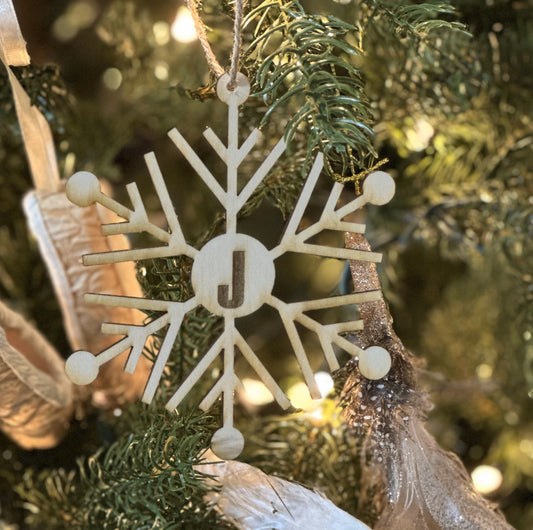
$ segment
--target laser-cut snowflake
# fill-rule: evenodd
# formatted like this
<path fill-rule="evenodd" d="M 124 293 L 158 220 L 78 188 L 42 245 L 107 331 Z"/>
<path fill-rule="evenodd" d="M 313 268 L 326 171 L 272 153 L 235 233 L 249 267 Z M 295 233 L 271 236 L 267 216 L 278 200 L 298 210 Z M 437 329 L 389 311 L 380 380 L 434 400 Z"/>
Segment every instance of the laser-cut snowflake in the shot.
<path fill-rule="evenodd" d="M 221 395 L 223 402 L 223 427 L 213 435 L 212 448 L 219 457 L 229 459 L 239 455 L 244 443 L 241 433 L 233 427 L 233 392 L 240 382 L 234 371 L 235 352 L 237 348 L 264 383 L 282 408 L 290 407 L 289 400 L 236 327 L 235 319 L 253 313 L 265 303 L 274 308 L 280 315 L 312 398 L 321 398 L 320 393 L 295 323 L 300 324 L 317 335 L 331 371 L 339 367 L 333 348 L 334 344 L 354 356 L 365 355 L 363 351 L 340 334 L 363 328 L 360 320 L 324 325 L 307 315 L 308 311 L 378 300 L 381 292 L 373 291 L 292 303 L 287 303 L 272 295 L 275 277 L 275 260 L 288 251 L 333 258 L 379 262 L 382 254 L 310 244 L 307 240 L 324 230 L 339 230 L 363 233 L 366 226 L 342 220 L 366 203 L 385 204 L 394 195 L 394 183 L 387 173 L 375 172 L 364 181 L 363 194 L 342 207 L 336 207 L 344 185 L 335 182 L 319 220 L 298 233 L 298 228 L 323 166 L 322 154 L 317 155 L 279 245 L 269 250 L 254 238 L 237 232 L 237 214 L 274 165 L 286 148 L 282 138 L 241 190 L 237 190 L 237 174 L 239 166 L 255 145 L 259 132 L 255 129 L 239 148 L 238 141 L 238 108 L 249 96 L 249 83 L 240 73 L 235 91 L 227 90 L 227 75 L 220 78 L 217 87 L 217 95 L 228 107 L 228 140 L 227 148 L 210 128 L 203 134 L 227 167 L 227 187 L 223 188 L 176 128 L 168 132 L 171 139 L 226 211 L 226 233 L 211 240 L 199 250 L 187 244 L 154 153 L 145 154 L 145 160 L 168 224 L 167 231 L 149 221 L 141 196 L 135 183 L 126 186 L 133 209 L 129 209 L 103 193 L 96 177 L 88 172 L 75 173 L 66 184 L 69 200 L 80 206 L 88 206 L 96 202 L 119 215 L 125 222 L 102 225 L 104 235 L 146 232 L 161 242 L 161 246 L 83 255 L 83 264 L 90 265 L 184 255 L 193 259 L 191 278 L 195 296 L 184 302 L 178 302 L 87 293 L 85 298 L 88 303 L 127 307 L 164 313 L 143 326 L 106 323 L 102 324 L 103 333 L 125 335 L 118 342 L 96 355 L 83 351 L 74 352 L 66 362 L 67 375 L 77 384 L 88 384 L 97 378 L 99 367 L 130 348 L 125 371 L 133 374 L 148 337 L 167 326 L 167 330 L 146 385 L 142 401 L 151 403 L 185 314 L 201 305 L 224 319 L 224 330 L 166 404 L 167 409 L 174 410 L 222 351 L 224 368 L 222 375 L 202 401 L 200 407 L 207 411 Z M 383 349 L 385 357 L 379 377 L 386 375 L 390 361 Z"/>

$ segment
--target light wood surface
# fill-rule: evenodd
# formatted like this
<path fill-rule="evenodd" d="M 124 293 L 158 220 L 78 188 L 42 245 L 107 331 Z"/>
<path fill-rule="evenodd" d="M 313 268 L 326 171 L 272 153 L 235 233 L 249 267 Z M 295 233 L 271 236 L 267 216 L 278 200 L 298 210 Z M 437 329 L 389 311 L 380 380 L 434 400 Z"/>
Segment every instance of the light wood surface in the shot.
<path fill-rule="evenodd" d="M 255 129 L 239 147 L 239 107 L 249 96 L 249 82 L 239 73 L 236 91 L 227 90 L 227 76 L 222 76 L 217 85 L 219 99 L 228 106 L 228 134 L 227 145 L 210 129 L 205 130 L 204 137 L 227 167 L 225 186 L 221 184 L 176 128 L 168 132 L 171 140 L 224 208 L 226 215 L 226 231 L 197 250 L 186 242 L 154 154 L 146 154 L 146 163 L 168 224 L 166 231 L 149 220 L 136 184 L 127 185 L 133 209 L 125 207 L 102 193 L 96 177 L 88 172 L 76 173 L 69 182 L 66 192 L 77 205 L 87 206 L 96 202 L 118 214 L 125 221 L 102 227 L 105 234 L 147 232 L 162 244 L 156 247 L 84 255 L 84 264 L 111 263 L 157 257 L 184 255 L 193 258 L 191 277 L 194 295 L 190 300 L 181 303 L 93 293 L 86 296 L 87 302 L 162 312 L 145 326 L 109 323 L 102 326 L 104 333 L 120 333 L 125 337 L 96 356 L 83 351 L 73 353 L 67 362 L 67 372 L 73 381 L 83 384 L 97 376 L 99 367 L 126 350 L 130 350 L 126 371 L 134 372 L 146 340 L 154 333 L 168 327 L 144 393 L 143 401 L 149 403 L 153 398 L 185 314 L 200 305 L 224 319 L 223 331 L 169 400 L 166 407 L 174 411 L 220 355 L 223 359 L 223 373 L 199 405 L 206 410 L 222 397 L 223 425 L 213 438 L 213 449 L 220 458 L 228 459 L 237 457 L 244 444 L 242 436 L 233 426 L 234 390 L 242 384 L 235 372 L 235 355 L 240 352 L 283 409 L 290 407 L 290 401 L 238 330 L 236 319 L 253 313 L 265 304 L 275 309 L 281 318 L 304 378 L 314 399 L 321 397 L 309 360 L 296 325 L 298 323 L 317 335 L 331 370 L 339 367 L 335 352 L 335 346 L 355 356 L 365 355 L 364 351 L 347 340 L 342 334 L 361 329 L 361 320 L 324 325 L 305 313 L 311 311 L 360 303 L 379 299 L 380 291 L 374 291 L 293 303 L 288 303 L 272 295 L 276 274 L 276 259 L 287 252 L 310 254 L 332 258 L 380 262 L 381 254 L 309 243 L 310 238 L 325 230 L 365 232 L 365 225 L 348 221 L 344 218 L 368 203 L 381 204 L 388 202 L 394 193 L 394 181 L 387 173 L 377 172 L 368 176 L 363 186 L 363 195 L 338 206 L 343 186 L 337 183 L 333 185 L 320 219 L 303 230 L 299 229 L 323 167 L 323 155 L 317 155 L 279 244 L 269 250 L 257 239 L 238 232 L 237 219 L 240 210 L 264 179 L 285 150 L 285 141 L 281 139 L 242 188 L 238 190 L 238 168 L 258 140 L 260 133 Z"/>

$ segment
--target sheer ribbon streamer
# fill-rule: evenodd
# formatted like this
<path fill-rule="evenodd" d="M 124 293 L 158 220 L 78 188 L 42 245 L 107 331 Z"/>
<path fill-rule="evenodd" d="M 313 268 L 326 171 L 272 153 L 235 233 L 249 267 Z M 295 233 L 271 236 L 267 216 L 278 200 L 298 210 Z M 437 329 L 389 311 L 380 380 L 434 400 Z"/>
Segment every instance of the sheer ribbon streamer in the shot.
<path fill-rule="evenodd" d="M 30 64 L 30 59 L 26 49 L 26 43 L 22 36 L 14 8 L 11 0 L 0 0 L 0 58 L 6 69 L 13 92 L 16 110 L 32 175 L 36 188 L 55 192 L 59 184 L 59 175 L 54 145 L 50 128 L 46 120 L 39 110 L 35 107 L 12 71 L 10 66 L 24 66 Z"/>

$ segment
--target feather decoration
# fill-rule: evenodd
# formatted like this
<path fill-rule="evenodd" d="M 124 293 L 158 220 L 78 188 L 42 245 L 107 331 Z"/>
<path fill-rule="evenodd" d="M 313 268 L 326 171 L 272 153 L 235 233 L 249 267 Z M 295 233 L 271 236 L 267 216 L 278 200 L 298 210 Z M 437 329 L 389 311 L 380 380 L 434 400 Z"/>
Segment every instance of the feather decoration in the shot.
<path fill-rule="evenodd" d="M 337 507 L 327 498 L 300 485 L 266 474 L 257 468 L 247 464 L 235 461 L 219 461 L 213 453 L 209 451 L 204 456 L 208 461 L 196 466 L 196 471 L 213 476 L 210 484 L 218 488 L 209 492 L 205 497 L 208 502 L 239 530 L 270 530 L 274 529 L 293 530 L 323 530 L 327 529 L 344 530 L 370 530 L 368 526 Z"/>
<path fill-rule="evenodd" d="M 389 502 L 373 530 L 410 530 L 414 528 L 418 530 L 456 529 L 465 530 L 504 530 L 513 528 L 473 489 L 469 476 L 460 460 L 454 454 L 443 451 L 425 428 L 422 421 L 414 416 L 405 421 L 400 417 L 395 433 L 396 439 L 390 439 L 395 446 L 394 453 L 387 455 L 387 474 L 390 478 L 389 489 Z"/>
<path fill-rule="evenodd" d="M 392 320 L 385 301 L 381 300 L 359 304 L 359 311 L 365 327 L 357 337 L 360 347 L 381 346 L 390 353 L 392 362 L 390 372 L 380 380 L 369 380 L 362 376 L 355 358 L 347 363 L 337 374 L 337 381 L 344 381 L 341 399 L 344 406 L 344 416 L 348 424 L 365 435 L 364 453 L 362 457 L 363 477 L 362 483 L 366 485 L 366 491 L 360 502 L 377 505 L 381 515 L 374 529 L 416 530 L 503 530 L 512 528 L 492 505 L 477 493 L 464 466 L 454 454 L 444 451 L 425 428 L 425 412 L 431 405 L 426 395 L 416 388 L 416 359 L 404 346 L 392 328 Z M 355 292 L 381 289 L 375 263 L 352 261 L 350 265 Z M 362 234 L 346 234 L 346 246 L 358 250 L 370 250 L 370 246 Z"/>

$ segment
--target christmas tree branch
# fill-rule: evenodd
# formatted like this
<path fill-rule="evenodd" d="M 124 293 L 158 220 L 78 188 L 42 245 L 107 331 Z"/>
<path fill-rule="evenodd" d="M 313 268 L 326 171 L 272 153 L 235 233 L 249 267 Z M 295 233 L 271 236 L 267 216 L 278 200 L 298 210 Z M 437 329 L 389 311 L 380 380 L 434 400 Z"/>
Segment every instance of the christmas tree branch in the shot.
<path fill-rule="evenodd" d="M 246 17 L 245 26 L 254 24 L 254 39 L 245 53 L 245 68 L 254 71 L 258 90 L 255 95 L 261 97 L 270 105 L 263 119 L 263 125 L 277 109 L 290 103 L 299 106 L 299 110 L 289 121 L 286 134 L 287 143 L 291 140 L 299 128 L 304 127 L 308 133 L 307 142 L 308 160 L 317 145 L 324 154 L 335 162 L 341 161 L 344 166 L 350 165 L 345 146 L 351 146 L 355 153 L 355 162 L 361 168 L 367 167 L 365 162 L 370 156 L 377 157 L 372 142 L 372 119 L 360 73 L 348 57 L 361 55 L 363 51 L 348 42 L 348 35 L 356 33 L 356 28 L 334 17 L 308 14 L 297 1 L 275 2 L 268 0 L 252 10 Z"/>
<path fill-rule="evenodd" d="M 201 453 L 208 446 L 214 420 L 205 414 L 197 415 L 187 412 L 176 415 L 137 406 L 124 414 L 125 430 L 134 433 L 119 438 L 111 447 L 79 462 L 78 474 L 62 470 L 28 473 L 17 491 L 31 509 L 29 522 L 42 528 L 86 528 L 147 530 L 156 526 L 167 528 L 232 528 L 204 503 L 203 497 L 209 488 L 204 483 L 207 477 L 200 471 L 195 471 L 194 466 L 201 464 Z"/>

